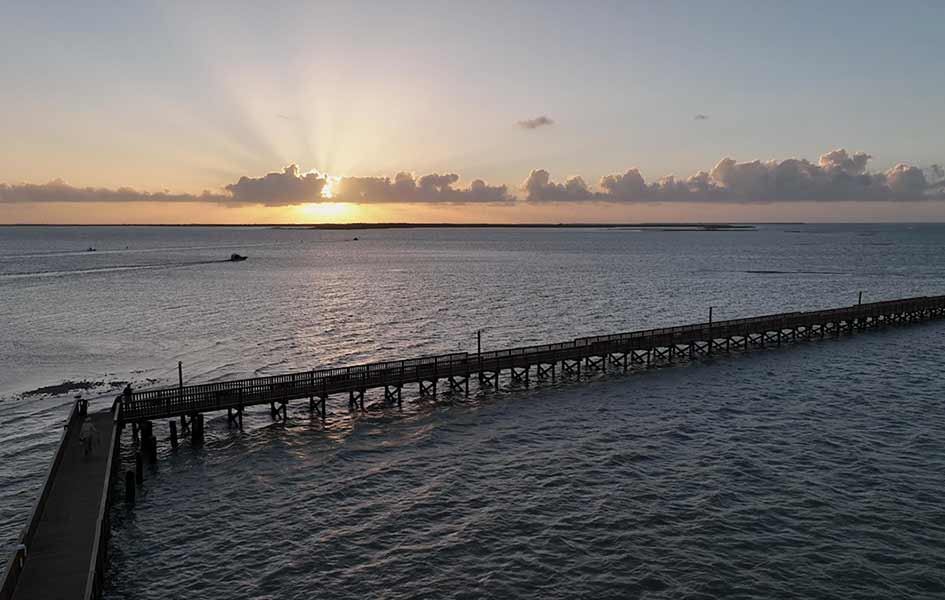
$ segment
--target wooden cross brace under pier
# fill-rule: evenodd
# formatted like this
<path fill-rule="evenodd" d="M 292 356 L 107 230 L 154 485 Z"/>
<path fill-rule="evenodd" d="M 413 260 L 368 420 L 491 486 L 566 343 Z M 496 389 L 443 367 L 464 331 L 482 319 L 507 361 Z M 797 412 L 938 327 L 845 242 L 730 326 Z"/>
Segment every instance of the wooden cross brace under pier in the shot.
<path fill-rule="evenodd" d="M 428 384 L 422 380 L 418 382 L 419 384 L 419 393 L 421 397 L 431 396 L 435 396 L 437 392 L 437 387 L 438 379 L 431 379 Z"/>
<path fill-rule="evenodd" d="M 554 381 L 556 374 L 556 363 L 550 363 L 544 364 L 539 362 L 536 366 L 536 374 L 539 379 L 544 379 L 549 377 Z"/>
<path fill-rule="evenodd" d="M 628 369 L 629 353 L 623 352 L 625 353 L 611 353 L 607 356 L 609 361 L 612 366 L 621 366 L 625 372 Z"/>
<path fill-rule="evenodd" d="M 349 391 L 349 410 L 360 409 L 361 412 L 365 412 L 364 402 L 365 388 L 360 388 L 358 389 Z"/>
<path fill-rule="evenodd" d="M 494 371 L 479 371 L 478 375 L 479 379 L 480 387 L 483 387 L 491 385 L 497 389 L 499 388 L 499 378 L 500 372 L 498 369 Z"/>
<path fill-rule="evenodd" d="M 227 422 L 228 426 L 235 424 L 237 425 L 240 431 L 243 431 L 243 408 L 244 407 L 240 406 L 235 409 L 231 408 L 227 408 Z M 183 415 L 182 418 L 183 421 Z"/>
<path fill-rule="evenodd" d="M 530 366 L 523 367 L 511 367 L 510 371 L 512 383 L 513 382 L 525 383 L 527 386 L 529 383 Z"/>
<path fill-rule="evenodd" d="M 666 360 L 672 363 L 672 359 L 674 347 L 672 345 L 667 347 L 656 347 L 652 349 L 652 358 L 655 360 Z"/>
<path fill-rule="evenodd" d="M 746 343 L 745 348 L 746 350 L 752 346 L 759 347 L 765 347 L 764 338 L 764 334 L 758 334 L 750 333 L 745 336 Z"/>
<path fill-rule="evenodd" d="M 391 404 L 396 403 L 398 407 L 402 407 L 402 385 L 393 385 L 395 386 L 386 385 L 384 389 L 384 402 L 387 404 Z"/>
<path fill-rule="evenodd" d="M 309 411 L 317 414 L 323 422 L 326 420 L 327 414 L 326 406 L 328 393 L 318 394 L 316 401 L 316 396 L 310 396 L 309 401 Z"/>
<path fill-rule="evenodd" d="M 579 378 L 581 374 L 581 359 L 565 359 L 561 361 L 563 375 L 573 375 Z"/>
<path fill-rule="evenodd" d="M 468 382 L 469 384 L 469 375 L 464 376 L 450 376 L 448 379 L 450 391 L 463 391 L 468 397 L 469 391 Z"/>
<path fill-rule="evenodd" d="M 588 370 L 593 369 L 602 371 L 606 371 L 606 356 L 587 356 L 585 359 L 585 366 Z"/>
<path fill-rule="evenodd" d="M 278 418 L 280 411 L 282 414 L 282 418 L 283 422 L 287 422 L 287 401 L 284 400 L 279 403 L 281 406 L 277 407 L 275 402 L 270 402 L 270 409 L 271 417 L 274 419 Z"/>
<path fill-rule="evenodd" d="M 646 350 L 632 350 L 629 354 L 629 360 L 631 365 L 644 365 L 648 367 L 651 365 L 652 359 L 652 352 L 651 348 Z"/>
<path fill-rule="evenodd" d="M 704 355 L 711 354 L 711 340 L 709 341 L 694 341 L 690 343 L 688 349 L 690 358 L 700 355 Z"/>
<path fill-rule="evenodd" d="M 724 352 L 730 351 L 731 342 L 731 338 L 726 338 L 722 339 L 714 339 L 710 340 L 709 354 L 711 354 L 715 351 Z"/>

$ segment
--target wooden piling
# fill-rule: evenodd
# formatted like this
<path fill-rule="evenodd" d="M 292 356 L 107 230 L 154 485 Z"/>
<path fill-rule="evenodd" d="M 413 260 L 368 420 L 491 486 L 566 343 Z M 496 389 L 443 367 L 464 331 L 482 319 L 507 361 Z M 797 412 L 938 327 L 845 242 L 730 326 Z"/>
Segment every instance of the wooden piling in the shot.
<path fill-rule="evenodd" d="M 143 462 L 142 453 L 140 450 L 135 453 L 135 480 L 138 485 L 143 484 Z"/>
<path fill-rule="evenodd" d="M 178 447 L 177 422 L 173 420 L 169 422 L 170 436 L 170 441 L 172 449 L 177 449 Z"/>
<path fill-rule="evenodd" d="M 136 482 L 136 472 L 129 470 L 125 474 L 125 501 L 130 504 L 135 504 Z"/>
<path fill-rule="evenodd" d="M 202 445 L 204 438 L 203 425 L 204 419 L 202 413 L 197 413 L 192 415 L 190 420 L 191 438 L 191 444 L 196 447 Z"/>
<path fill-rule="evenodd" d="M 151 435 L 147 440 L 146 444 L 146 448 L 147 456 L 149 464 L 156 464 L 157 460 L 157 440 L 155 436 Z"/>

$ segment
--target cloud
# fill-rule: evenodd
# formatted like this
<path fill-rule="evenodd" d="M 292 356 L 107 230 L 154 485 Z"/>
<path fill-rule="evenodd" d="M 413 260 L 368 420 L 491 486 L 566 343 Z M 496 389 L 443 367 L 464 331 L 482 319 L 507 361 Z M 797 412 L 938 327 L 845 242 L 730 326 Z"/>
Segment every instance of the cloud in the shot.
<path fill-rule="evenodd" d="M 549 126 L 555 123 L 552 119 L 544 115 L 542 115 L 531 119 L 523 120 L 517 122 L 518 126 L 527 130 L 533 130 L 545 126 Z"/>
<path fill-rule="evenodd" d="M 584 202 L 588 201 L 618 203 L 675 202 L 760 203 L 781 202 L 896 201 L 945 200 L 945 184 L 940 168 L 930 167 L 930 178 L 918 167 L 899 164 L 883 173 L 871 173 L 866 170 L 870 155 L 860 152 L 850 154 L 845 150 L 839 149 L 824 154 L 816 164 L 804 159 L 791 158 L 781 161 L 753 161 L 740 163 L 730 158 L 723 159 L 710 171 L 701 171 L 684 180 L 669 176 L 648 184 L 637 169 L 602 177 L 596 190 L 592 190 L 580 177 L 570 176 L 563 184 L 553 182 L 547 170 L 534 169 L 522 185 L 528 202 Z"/>
<path fill-rule="evenodd" d="M 344 177 L 332 188 L 332 201 L 337 202 L 362 203 L 432 203 L 455 204 L 488 203 L 509 203 L 515 200 L 508 192 L 507 185 L 490 186 L 480 179 L 473 180 L 467 188 L 454 188 L 460 177 L 455 173 L 425 175 L 417 178 L 411 173 L 399 172 L 392 179 L 388 177 Z"/>
<path fill-rule="evenodd" d="M 0 204 L 61 202 L 70 203 L 113 202 L 200 202 L 236 206 L 258 205 L 269 206 L 283 206 L 320 202 L 468 204 L 473 203 L 509 203 L 515 200 L 506 186 L 491 186 L 478 178 L 463 188 L 455 187 L 460 177 L 453 173 L 424 175 L 418 178 L 409 173 L 401 172 L 392 179 L 385 177 L 344 177 L 335 183 L 331 199 L 323 197 L 322 193 L 328 181 L 327 176 L 314 171 L 302 174 L 297 165 L 291 164 L 279 172 L 272 172 L 260 177 L 243 176 L 235 183 L 226 186 L 219 192 L 205 192 L 198 194 L 141 191 L 126 187 L 114 189 L 72 186 L 59 179 L 45 184 L 0 184 Z"/>
<path fill-rule="evenodd" d="M 227 185 L 225 189 L 231 194 L 231 203 L 240 204 L 258 204 L 270 206 L 283 206 L 320 201 L 327 181 L 326 177 L 315 172 L 300 175 L 298 166 L 293 164 L 284 168 L 281 173 L 273 172 L 257 178 L 243 176 L 234 184 Z"/>
<path fill-rule="evenodd" d="M 680 179 L 670 176 L 648 183 L 637 168 L 602 177 L 594 188 L 578 175 L 556 183 L 546 169 L 534 169 L 522 184 L 523 200 L 535 203 L 651 203 L 676 202 L 736 203 L 945 200 L 945 168 L 936 163 L 924 169 L 901 163 L 884 172 L 870 172 L 867 165 L 872 156 L 862 152 L 850 153 L 841 148 L 822 155 L 816 163 L 803 159 L 738 162 L 731 158 L 721 159 L 713 169 Z M 0 184 L 0 204 L 127 202 L 174 203 L 211 203 L 229 206 L 283 206 L 322 202 L 429 204 L 509 204 L 517 201 L 506 185 L 490 185 L 479 178 L 462 187 L 456 173 L 417 175 L 403 171 L 391 177 L 348 176 L 333 181 L 331 199 L 322 195 L 330 178 L 315 171 L 304 173 L 294 164 L 259 177 L 245 176 L 217 191 L 205 191 L 199 194 L 143 191 L 130 188 L 75 187 L 59 179 L 43 184 Z"/>
<path fill-rule="evenodd" d="M 230 195 L 214 194 L 206 191 L 201 194 L 174 194 L 166 191 L 158 192 L 139 191 L 128 187 L 113 189 L 89 187 L 73 187 L 59 178 L 45 184 L 0 184 L 0 203 L 8 204 L 21 203 L 41 203 L 56 202 L 77 203 L 100 202 L 206 202 L 229 203 Z"/>
<path fill-rule="evenodd" d="M 709 116 L 705 114 L 699 113 L 694 116 L 694 120 L 708 120 Z"/>
<path fill-rule="evenodd" d="M 257 178 L 243 176 L 236 183 L 228 185 L 220 192 L 205 191 L 200 194 L 140 191 L 129 187 L 121 187 L 116 189 L 72 186 L 60 179 L 44 184 L 0 184 L 0 203 L 44 203 L 53 202 L 76 203 L 103 202 L 111 203 L 130 202 L 144 202 L 167 203 L 190 202 L 213 203 L 232 206 L 247 205 L 282 206 L 320 201 L 327 178 L 315 172 L 301 174 L 295 164 L 287 166 L 282 172 L 273 172 Z"/>

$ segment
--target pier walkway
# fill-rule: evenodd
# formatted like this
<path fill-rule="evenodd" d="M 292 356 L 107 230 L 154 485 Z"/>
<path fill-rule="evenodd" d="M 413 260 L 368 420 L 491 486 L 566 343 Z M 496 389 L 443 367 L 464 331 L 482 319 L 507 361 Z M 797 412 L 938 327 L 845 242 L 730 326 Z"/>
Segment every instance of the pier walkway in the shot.
<path fill-rule="evenodd" d="M 20 545 L 10 562 L 0 598 L 22 599 L 83 600 L 96 597 L 100 591 L 107 547 L 109 493 L 113 454 L 116 447 L 118 427 L 111 411 L 87 414 L 94 429 L 91 450 L 87 455 L 80 434 L 86 417 L 84 405 L 77 403 L 69 417 L 43 489 L 35 505 L 28 525 L 20 539 Z"/>

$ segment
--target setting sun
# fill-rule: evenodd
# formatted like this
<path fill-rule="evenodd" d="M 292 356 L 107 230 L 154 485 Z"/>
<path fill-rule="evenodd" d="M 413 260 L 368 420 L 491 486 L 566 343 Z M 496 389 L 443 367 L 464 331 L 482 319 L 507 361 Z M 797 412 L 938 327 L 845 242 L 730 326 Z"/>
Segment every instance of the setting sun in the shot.
<path fill-rule="evenodd" d="M 322 202 L 318 203 L 310 203 L 299 205 L 294 209 L 299 218 L 306 220 L 337 220 L 346 221 L 351 219 L 356 212 L 355 205 L 345 203 Z M 326 185 L 326 192 L 329 188 Z"/>
<path fill-rule="evenodd" d="M 329 199 L 333 197 L 333 191 L 335 187 L 342 178 L 339 176 L 325 175 L 325 183 L 321 194 L 323 198 L 329 198 Z"/>

